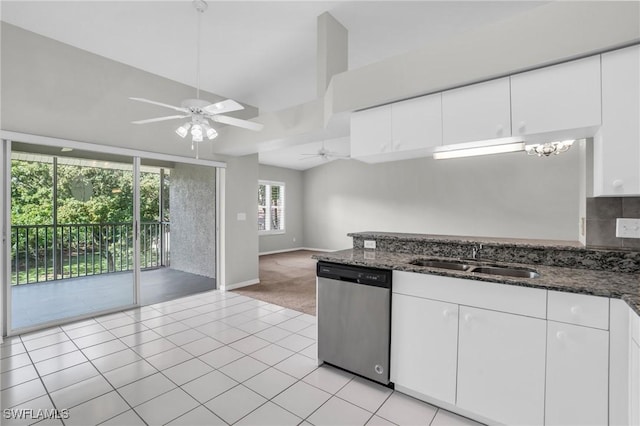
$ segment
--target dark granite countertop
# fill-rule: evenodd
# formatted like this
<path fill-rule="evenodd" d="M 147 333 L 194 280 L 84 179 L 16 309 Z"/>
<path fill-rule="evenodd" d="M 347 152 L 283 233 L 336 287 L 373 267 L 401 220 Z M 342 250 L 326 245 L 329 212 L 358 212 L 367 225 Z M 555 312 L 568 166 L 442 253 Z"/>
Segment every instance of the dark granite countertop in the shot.
<path fill-rule="evenodd" d="M 414 259 L 428 256 L 405 253 L 389 252 L 377 250 L 349 249 L 340 251 L 328 253 L 317 254 L 312 257 L 318 260 L 337 263 L 420 273 L 424 273 L 445 276 L 528 287 L 616 298 L 624 300 L 640 316 L 640 274 L 636 273 L 610 272 L 598 270 L 580 269 L 553 266 L 510 263 L 479 259 L 478 263 L 515 267 L 523 267 L 535 269 L 541 276 L 534 278 L 518 278 L 417 266 L 407 263 Z M 487 239 L 482 239 L 482 243 L 487 243 Z M 402 234 L 404 240 L 408 234 Z M 359 232 L 358 236 L 364 235 Z"/>
<path fill-rule="evenodd" d="M 507 238 L 482 237 L 445 235 L 433 234 L 416 234 L 385 232 L 371 232 L 360 232 L 348 233 L 346 236 L 367 239 L 386 240 L 411 241 L 418 242 L 466 244 L 474 244 L 481 243 L 485 245 L 494 245 L 504 247 L 516 247 L 539 248 L 549 249 L 550 248 L 568 250 L 581 250 L 586 248 L 579 241 L 525 239 Z"/>

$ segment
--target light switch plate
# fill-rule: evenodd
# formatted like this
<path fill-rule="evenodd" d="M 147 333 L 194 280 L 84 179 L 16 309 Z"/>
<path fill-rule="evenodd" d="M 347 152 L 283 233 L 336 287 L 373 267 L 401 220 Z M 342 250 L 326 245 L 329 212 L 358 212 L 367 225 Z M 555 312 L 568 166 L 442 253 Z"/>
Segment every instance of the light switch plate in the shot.
<path fill-rule="evenodd" d="M 375 249 L 376 247 L 376 241 L 374 240 L 364 240 L 364 248 L 367 249 Z"/>
<path fill-rule="evenodd" d="M 246 213 L 237 213 L 237 220 L 240 221 L 245 221 L 246 219 Z"/>
<path fill-rule="evenodd" d="M 621 238 L 640 238 L 640 219 L 617 218 L 616 223 L 616 237 Z"/>

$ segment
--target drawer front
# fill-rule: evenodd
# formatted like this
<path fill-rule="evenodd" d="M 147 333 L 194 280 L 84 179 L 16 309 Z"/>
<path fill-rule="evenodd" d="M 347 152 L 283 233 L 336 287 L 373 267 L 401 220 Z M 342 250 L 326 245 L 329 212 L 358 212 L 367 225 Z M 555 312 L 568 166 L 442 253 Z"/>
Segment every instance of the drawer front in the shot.
<path fill-rule="evenodd" d="M 609 329 L 609 298 L 595 296 L 553 291 L 548 291 L 548 319 L 561 322 L 607 330 Z"/>
<path fill-rule="evenodd" d="M 393 271 L 393 292 L 402 294 L 469 306 L 546 319 L 546 290 L 505 284 L 486 282 L 474 280 L 400 271 Z"/>

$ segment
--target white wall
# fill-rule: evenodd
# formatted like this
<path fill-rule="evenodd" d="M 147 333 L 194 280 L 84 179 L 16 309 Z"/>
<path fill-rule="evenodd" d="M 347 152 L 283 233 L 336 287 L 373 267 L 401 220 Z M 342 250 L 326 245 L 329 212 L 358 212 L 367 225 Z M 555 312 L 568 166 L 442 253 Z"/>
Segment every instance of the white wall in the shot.
<path fill-rule="evenodd" d="M 259 253 L 267 253 L 304 247 L 303 218 L 303 172 L 296 170 L 264 165 L 259 165 L 259 179 L 281 182 L 285 182 L 285 233 L 281 234 L 259 235 Z"/>
<path fill-rule="evenodd" d="M 128 97 L 140 97 L 175 105 L 183 99 L 195 97 L 195 89 L 188 86 L 76 48 L 5 23 L 1 23 L 1 93 L 3 106 L 0 127 L 5 130 L 52 137 L 189 157 L 194 157 L 189 143 L 175 134 L 176 121 L 159 122 L 148 125 L 134 125 L 130 121 L 167 115 L 171 110 L 129 100 Z M 200 159 L 217 159 L 212 153 L 213 143 L 201 144 Z M 216 95 L 201 91 L 202 98 L 212 101 L 219 99 Z M 251 115 L 256 113 L 255 108 L 249 107 L 239 113 Z"/>
<path fill-rule="evenodd" d="M 246 285 L 258 282 L 258 247 L 257 204 L 258 160 L 258 154 L 254 154 L 241 157 L 231 157 L 227 159 L 225 198 L 223 207 L 225 211 L 225 270 L 225 285 L 227 289 L 240 285 Z M 238 214 L 245 214 L 244 219 L 239 221 Z"/>
<path fill-rule="evenodd" d="M 170 181 L 170 200 L 171 228 L 170 237 L 171 257 L 170 268 L 213 278 L 216 278 L 216 244 L 215 240 L 216 212 L 215 196 L 216 190 L 215 182 L 216 168 L 183 164 L 177 164 L 171 172 Z"/>
<path fill-rule="evenodd" d="M 518 153 L 437 161 L 427 158 L 370 165 L 356 161 L 337 161 L 304 171 L 304 224 L 305 246 L 324 249 L 342 249 L 351 247 L 351 239 L 345 235 L 350 232 L 378 231 L 563 240 L 577 241 L 580 209 L 580 150 L 571 150 L 564 154 L 548 158 L 529 157 L 523 153 Z"/>
<path fill-rule="evenodd" d="M 164 109 L 128 100 L 129 96 L 143 97 L 171 104 L 194 95 L 194 88 L 158 76 L 90 53 L 5 23 L 0 23 L 1 35 L 1 103 L 3 107 L 0 119 L 0 129 L 10 131 L 188 157 L 193 157 L 190 144 L 176 135 L 173 122 L 163 122 L 150 125 L 133 125 L 129 121 L 163 115 Z M 227 249 L 226 276 L 230 283 L 257 279 L 258 242 L 257 237 L 256 184 L 258 177 L 257 155 L 255 158 L 233 161 L 226 179 L 226 195 L 232 204 L 225 207 L 247 211 L 247 222 L 238 224 L 227 209 Z M 213 144 L 204 144 L 199 158 L 226 160 L 213 154 Z M 201 91 L 203 99 L 217 100 L 216 95 Z M 255 108 L 249 107 L 242 112 L 251 116 L 256 114 Z M 255 227 L 254 231 L 246 232 L 247 225 Z"/>

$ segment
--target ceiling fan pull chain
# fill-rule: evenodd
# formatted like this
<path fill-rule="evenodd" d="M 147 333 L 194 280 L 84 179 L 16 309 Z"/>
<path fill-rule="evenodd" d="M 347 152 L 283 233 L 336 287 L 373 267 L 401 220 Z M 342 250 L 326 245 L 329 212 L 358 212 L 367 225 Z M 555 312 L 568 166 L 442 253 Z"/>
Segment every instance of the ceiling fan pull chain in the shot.
<path fill-rule="evenodd" d="M 197 42 L 196 46 L 197 50 L 196 67 L 196 99 L 199 99 L 200 83 L 200 51 L 201 45 L 200 47 L 201 41 L 201 21 L 202 15 L 204 11 L 203 7 L 198 2 L 194 2 L 196 3 L 197 19 Z"/>

